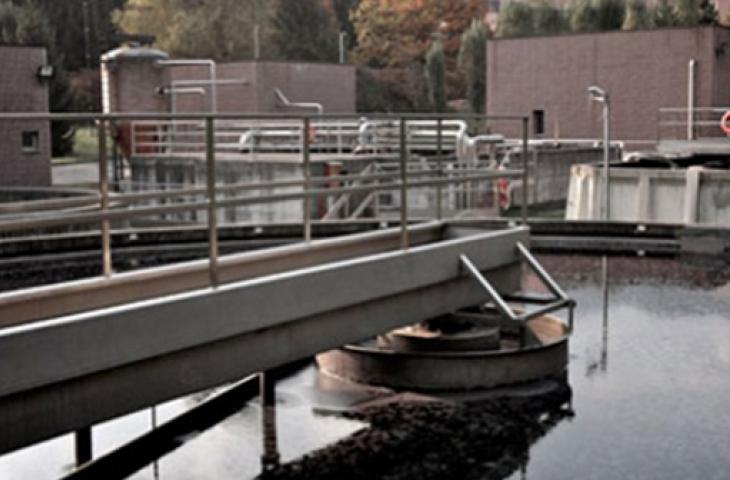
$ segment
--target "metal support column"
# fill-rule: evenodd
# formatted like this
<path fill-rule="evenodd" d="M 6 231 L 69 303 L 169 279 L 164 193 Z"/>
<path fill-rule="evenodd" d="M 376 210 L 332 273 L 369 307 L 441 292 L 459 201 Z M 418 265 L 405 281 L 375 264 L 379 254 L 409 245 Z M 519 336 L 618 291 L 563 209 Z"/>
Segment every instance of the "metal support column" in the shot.
<path fill-rule="evenodd" d="M 311 198 L 307 195 L 311 187 L 310 150 L 310 137 L 311 119 L 306 116 L 303 121 L 302 142 L 303 161 L 302 166 L 304 182 L 303 186 L 305 193 L 303 200 L 303 222 L 304 238 L 305 242 L 311 241 Z"/>
<path fill-rule="evenodd" d="M 443 162 L 442 127 L 442 119 L 438 117 L 437 122 L 437 161 L 438 177 L 436 178 L 441 178 L 442 174 L 443 165 L 442 160 Z M 442 208 L 442 187 L 439 185 L 436 190 L 437 194 L 436 203 L 436 216 L 437 220 L 441 220 L 443 215 Z"/>
<path fill-rule="evenodd" d="M 206 164 L 208 207 L 207 211 L 208 217 L 209 264 L 210 283 L 212 287 L 218 286 L 218 257 L 219 253 L 217 229 L 217 210 L 216 187 L 215 150 L 214 125 L 214 120 L 212 116 L 208 116 L 205 123 L 206 127 L 205 133 L 206 137 Z"/>
<path fill-rule="evenodd" d="M 98 139 L 99 171 L 99 179 L 98 183 L 100 198 L 100 204 L 101 210 L 104 215 L 108 212 L 109 204 L 108 158 L 107 153 L 107 126 L 105 120 L 101 119 L 97 123 Z M 104 217 L 101 222 L 102 260 L 102 270 L 104 276 L 111 276 L 112 272 L 111 233 L 110 221 Z"/>
<path fill-rule="evenodd" d="M 400 118 L 400 136 L 399 140 L 400 156 L 400 197 L 401 195 L 400 208 L 401 236 L 401 249 L 407 249 L 409 245 L 408 222 L 408 200 L 407 195 L 408 191 L 407 180 L 407 161 L 408 159 L 406 131 L 407 126 L 405 118 Z"/>
<path fill-rule="evenodd" d="M 528 191 L 529 187 L 528 182 L 529 182 L 528 161 L 529 140 L 528 135 L 529 119 L 526 115 L 522 120 L 523 137 L 522 142 L 522 165 L 523 171 L 522 178 L 523 188 L 522 194 L 521 217 L 523 225 L 527 225 L 528 213 Z"/>
<path fill-rule="evenodd" d="M 75 443 L 75 459 L 76 467 L 79 467 L 87 463 L 92 460 L 93 456 L 92 434 L 91 427 L 86 427 L 75 431 L 74 437 Z"/>
<path fill-rule="evenodd" d="M 275 391 L 276 383 L 274 375 L 269 372 L 260 372 L 260 390 L 262 423 L 263 445 L 263 453 L 261 458 L 263 475 L 278 467 L 280 458 L 277 445 L 276 418 L 276 396 Z"/>

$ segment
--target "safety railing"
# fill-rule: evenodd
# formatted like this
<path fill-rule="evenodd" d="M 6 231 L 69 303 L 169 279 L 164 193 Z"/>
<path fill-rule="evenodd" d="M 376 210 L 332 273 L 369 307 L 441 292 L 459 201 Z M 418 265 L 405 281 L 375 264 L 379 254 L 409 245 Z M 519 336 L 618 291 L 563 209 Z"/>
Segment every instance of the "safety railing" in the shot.
<path fill-rule="evenodd" d="M 217 148 L 216 123 L 223 122 L 283 121 L 299 123 L 301 132 L 310 132 L 314 122 L 352 120 L 353 116 L 330 115 L 156 114 L 40 114 L 2 113 L 0 122 L 65 120 L 75 122 L 94 122 L 97 130 L 98 144 L 98 203 L 95 209 L 84 199 L 85 210 L 59 211 L 59 208 L 78 206 L 79 199 L 57 200 L 48 205 L 23 206 L 24 215 L 0 219 L 0 233 L 31 231 L 50 227 L 77 224 L 98 224 L 101 233 L 102 271 L 107 277 L 112 274 L 111 230 L 112 223 L 185 211 L 204 212 L 208 230 L 210 284 L 218 285 L 218 209 L 231 206 L 268 204 L 287 201 L 301 201 L 303 240 L 309 242 L 312 236 L 312 202 L 316 199 L 356 193 L 368 194 L 386 191 L 396 192 L 400 199 L 398 220 L 401 226 L 401 247 L 409 248 L 409 218 L 408 192 L 413 189 L 432 188 L 438 190 L 435 217 L 442 220 L 441 190 L 445 187 L 506 178 L 521 179 L 527 185 L 528 172 L 524 160 L 522 170 L 511 169 L 467 168 L 446 172 L 443 163 L 446 156 L 442 128 L 445 122 L 460 119 L 451 115 L 389 114 L 376 115 L 375 120 L 395 122 L 398 126 L 397 170 L 362 175 L 350 174 L 313 177 L 311 168 L 312 140 L 311 135 L 300 135 L 302 177 L 264 182 L 247 182 L 221 185 L 217 183 Z M 118 147 L 120 137 L 133 121 L 154 122 L 204 123 L 203 157 L 206 171 L 206 185 L 167 190 L 157 190 L 111 194 L 109 173 L 109 133 L 114 132 L 113 138 Z M 408 124 L 414 122 L 421 127 L 423 121 L 435 121 L 437 141 L 432 161 L 436 168 L 410 168 Z M 528 151 L 528 117 L 509 115 L 500 116 L 460 115 L 484 122 L 495 120 L 522 124 L 522 149 Z M 524 188 L 521 212 L 522 223 L 527 224 L 528 188 Z M 147 200 L 176 201 L 168 204 L 136 205 Z M 256 194 L 265 189 L 280 189 L 272 193 Z"/>
<path fill-rule="evenodd" d="M 722 130 L 722 118 L 729 111 L 730 107 L 697 107 L 692 109 L 684 108 L 660 108 L 657 113 L 657 140 L 692 140 L 714 138 L 724 138 L 728 135 Z"/>

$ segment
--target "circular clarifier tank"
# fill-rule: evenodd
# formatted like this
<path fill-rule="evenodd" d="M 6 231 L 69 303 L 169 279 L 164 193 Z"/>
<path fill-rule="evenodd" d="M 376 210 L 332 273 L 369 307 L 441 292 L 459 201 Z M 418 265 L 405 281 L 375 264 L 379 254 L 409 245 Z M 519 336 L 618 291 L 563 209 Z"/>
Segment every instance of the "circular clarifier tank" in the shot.
<path fill-rule="evenodd" d="M 421 391 L 445 391 L 483 389 L 532 381 L 561 374 L 567 368 L 569 328 L 558 318 L 551 315 L 543 315 L 529 321 L 523 333 L 518 323 L 501 319 L 495 311 L 474 309 L 445 316 L 395 330 L 358 344 L 352 344 L 317 355 L 317 363 L 323 373 L 356 382 L 393 388 Z"/>

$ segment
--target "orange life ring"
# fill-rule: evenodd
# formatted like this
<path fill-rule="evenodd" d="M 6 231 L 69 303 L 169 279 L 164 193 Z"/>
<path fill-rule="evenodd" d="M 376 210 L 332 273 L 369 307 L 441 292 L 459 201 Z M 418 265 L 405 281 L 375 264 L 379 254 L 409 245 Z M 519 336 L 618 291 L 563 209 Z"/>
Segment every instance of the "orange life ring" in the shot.
<path fill-rule="evenodd" d="M 726 111 L 721 120 L 720 125 L 721 128 L 726 135 L 730 136 L 730 110 Z"/>

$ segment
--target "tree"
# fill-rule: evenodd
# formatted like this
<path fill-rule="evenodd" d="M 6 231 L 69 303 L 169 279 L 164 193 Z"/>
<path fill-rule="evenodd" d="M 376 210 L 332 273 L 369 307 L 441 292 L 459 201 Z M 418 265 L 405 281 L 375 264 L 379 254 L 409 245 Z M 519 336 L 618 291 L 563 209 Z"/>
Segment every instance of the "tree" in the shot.
<path fill-rule="evenodd" d="M 282 56 L 287 59 L 292 60 L 323 61 L 336 62 L 338 58 L 338 41 L 333 19 L 323 7 L 320 0 L 298 0 L 293 2 L 286 0 L 278 0 L 275 4 L 272 21 L 273 31 L 272 41 Z"/>
<path fill-rule="evenodd" d="M 534 11 L 531 5 L 518 1 L 511 1 L 500 11 L 497 30 L 497 35 L 501 37 L 513 37 L 535 35 L 535 26 Z"/>
<path fill-rule="evenodd" d="M 473 112 L 477 113 L 481 113 L 485 111 L 486 95 L 486 43 L 488 35 L 488 31 L 486 25 L 481 20 L 475 19 L 467 30 L 462 34 L 461 41 L 461 45 L 458 57 L 458 66 L 464 77 L 466 86 L 466 95 Z"/>
<path fill-rule="evenodd" d="M 669 0 L 658 0 L 653 6 L 650 11 L 650 21 L 652 26 L 656 28 L 671 27 L 676 26 L 678 22 L 676 14 L 673 7 L 669 2 Z"/>
<path fill-rule="evenodd" d="M 154 35 L 156 39 L 155 45 L 173 56 L 184 57 L 210 58 L 221 61 L 230 61 L 253 57 L 253 45 L 254 25 L 258 23 L 261 27 L 260 36 L 263 56 L 272 57 L 275 53 L 271 45 L 271 27 L 270 16 L 273 2 L 263 2 L 256 0 L 127 0 L 125 7 L 113 15 L 114 24 L 126 33 L 135 34 Z"/>
<path fill-rule="evenodd" d="M 559 8 L 551 4 L 544 0 L 541 0 L 532 5 L 533 11 L 533 18 L 535 34 L 542 35 L 547 35 L 556 34 L 568 31 L 569 27 L 563 11 Z"/>
<path fill-rule="evenodd" d="M 635 30 L 648 28 L 650 25 L 650 19 L 645 4 L 642 0 L 629 0 L 626 6 L 626 16 L 622 28 L 624 30 Z"/>
<path fill-rule="evenodd" d="M 691 27 L 699 24 L 700 16 L 700 10 L 696 0 L 679 0 L 676 7 L 677 25 L 680 26 Z"/>
<path fill-rule="evenodd" d="M 699 24 L 704 25 L 714 25 L 718 23 L 718 18 L 719 14 L 715 5 L 711 0 L 700 0 L 699 5 Z"/>
<path fill-rule="evenodd" d="M 435 111 L 441 113 L 445 112 L 446 108 L 445 75 L 445 66 L 443 44 L 439 38 L 433 44 L 426 56 L 426 72 L 428 85 L 429 97 Z"/>
<path fill-rule="evenodd" d="M 577 1 L 572 8 L 569 21 L 571 30 L 575 32 L 593 32 L 599 30 L 598 12 L 594 7 L 590 0 L 577 0 Z"/>
<path fill-rule="evenodd" d="M 468 27 L 472 19 L 479 15 L 482 0 L 414 0 L 410 1 L 396 0 L 361 0 L 352 13 L 352 19 L 357 35 L 357 47 L 355 51 L 355 59 L 359 64 L 374 67 L 406 67 L 415 62 L 422 63 L 436 35 L 440 33 L 448 71 L 455 70 L 456 57 L 458 53 L 461 33 Z"/>
<path fill-rule="evenodd" d="M 338 30 L 346 33 L 346 46 L 349 51 L 357 45 L 357 38 L 355 28 L 351 18 L 353 13 L 359 4 L 359 0 L 332 0 L 332 7 L 335 19 L 336 19 Z"/>
<path fill-rule="evenodd" d="M 626 4 L 624 0 L 599 0 L 595 6 L 596 14 L 596 29 L 599 31 L 605 31 L 621 29 L 624 22 L 626 11 Z"/>

